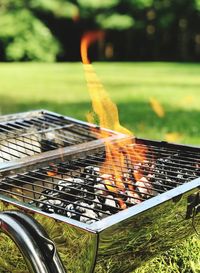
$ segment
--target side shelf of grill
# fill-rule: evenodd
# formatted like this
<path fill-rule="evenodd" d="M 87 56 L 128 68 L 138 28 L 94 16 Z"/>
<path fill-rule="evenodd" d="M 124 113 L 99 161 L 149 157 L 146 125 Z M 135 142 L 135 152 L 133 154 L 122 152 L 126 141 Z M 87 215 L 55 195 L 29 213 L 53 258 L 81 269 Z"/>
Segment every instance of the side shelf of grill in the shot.
<path fill-rule="evenodd" d="M 28 156 L 30 158 L 36 155 L 41 155 L 46 152 L 58 150 L 58 154 L 63 153 L 59 150 L 73 146 L 92 142 L 102 137 L 101 133 L 103 130 L 105 138 L 118 134 L 105 129 L 101 129 L 96 125 L 89 124 L 84 122 L 51 112 L 43 110 L 35 111 L 13 115 L 4 116 L 0 117 L 0 163 L 18 162 L 21 159 L 27 160 Z"/>

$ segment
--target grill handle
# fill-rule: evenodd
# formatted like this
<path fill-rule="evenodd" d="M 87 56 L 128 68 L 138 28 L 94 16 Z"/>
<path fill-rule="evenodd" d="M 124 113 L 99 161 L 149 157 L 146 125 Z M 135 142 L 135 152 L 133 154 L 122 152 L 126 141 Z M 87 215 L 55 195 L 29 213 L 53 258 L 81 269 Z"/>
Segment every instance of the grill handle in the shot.
<path fill-rule="evenodd" d="M 59 256 L 57 252 L 54 244 L 49 238 L 42 226 L 31 217 L 19 211 L 8 211 L 0 213 L 0 229 L 10 237 L 16 244 L 20 250 L 27 264 L 28 268 L 31 273 L 66 273 Z"/>

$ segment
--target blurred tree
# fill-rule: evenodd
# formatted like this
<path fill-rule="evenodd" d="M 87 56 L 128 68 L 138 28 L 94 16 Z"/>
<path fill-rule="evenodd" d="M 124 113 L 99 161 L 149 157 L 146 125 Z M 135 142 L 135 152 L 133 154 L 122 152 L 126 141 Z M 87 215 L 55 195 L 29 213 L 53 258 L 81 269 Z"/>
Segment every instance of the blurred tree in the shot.
<path fill-rule="evenodd" d="M 48 61 L 55 61 L 57 54 L 61 51 L 61 46 L 50 30 L 37 15 L 37 11 L 51 13 L 58 17 L 66 16 L 72 17 L 77 12 L 77 8 L 72 4 L 62 0 L 31 0 L 27 2 L 26 0 L 0 0 L 0 36 L 1 46 L 4 50 L 5 58 L 12 61 L 31 60 Z"/>
<path fill-rule="evenodd" d="M 103 29 L 107 33 L 105 44 L 103 45 L 106 56 L 115 60 L 193 60 L 200 57 L 200 32 L 199 28 L 200 18 L 200 0 L 28 0 L 0 0 L 0 49 L 2 53 L 0 59 L 17 61 L 24 60 L 38 60 L 43 61 L 66 60 L 80 60 L 79 50 L 80 38 L 85 31 L 97 29 Z"/>
<path fill-rule="evenodd" d="M 77 0 L 78 5 L 80 10 L 80 15 L 87 18 L 92 17 L 94 21 L 97 25 L 98 26 L 103 29 L 107 29 L 124 30 L 130 28 L 134 25 L 134 21 L 133 17 L 129 14 L 128 13 L 124 14 L 119 12 L 119 8 L 121 1 L 119 0 L 95 0 L 97 1 L 89 0 Z"/>

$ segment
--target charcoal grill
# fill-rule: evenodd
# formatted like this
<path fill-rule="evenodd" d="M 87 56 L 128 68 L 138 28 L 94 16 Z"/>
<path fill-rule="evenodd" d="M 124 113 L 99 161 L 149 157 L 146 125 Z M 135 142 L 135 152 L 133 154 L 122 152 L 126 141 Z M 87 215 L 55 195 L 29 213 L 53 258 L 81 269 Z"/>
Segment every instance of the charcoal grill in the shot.
<path fill-rule="evenodd" d="M 3 124 L 17 123 L 19 119 L 33 119 L 33 115 L 41 116 L 46 120 L 50 116 L 63 121 L 67 124 L 73 124 L 73 132 L 70 127 L 64 128 L 59 124 L 59 136 L 67 135 L 70 128 L 71 139 L 78 138 L 77 142 L 70 142 L 70 147 L 54 140 L 60 146 L 33 154 L 29 154 L 20 158 L 12 158 L 2 163 L 0 171 L 1 176 L 0 185 L 1 229 L 12 238 L 20 249 L 31 272 L 65 272 L 128 273 L 162 251 L 166 250 L 200 229 L 200 148 L 134 138 L 129 137 L 105 130 L 107 134 L 106 138 L 98 140 L 98 130 L 92 133 L 90 125 L 46 111 L 37 111 L 33 113 L 2 117 Z M 108 141 L 114 145 L 118 153 L 128 150 L 132 161 L 127 158 L 125 166 L 121 167 L 119 158 L 114 159 L 116 169 L 122 169 L 124 190 L 117 188 L 113 174 L 113 164 L 105 160 L 105 145 Z M 40 146 L 44 131 L 51 129 L 54 135 L 55 125 L 50 124 L 44 128 L 41 121 L 40 128 L 31 128 L 33 135 L 39 135 Z M 142 172 L 143 177 L 138 181 L 132 176 L 130 170 Z M 17 136 L 21 138 L 27 133 L 28 127 L 25 133 L 22 129 Z M 80 130 L 83 130 L 84 140 L 80 138 Z M 12 140 L 17 132 L 12 131 Z M 18 261 L 22 262 L 22 258 L 18 257 Z"/>

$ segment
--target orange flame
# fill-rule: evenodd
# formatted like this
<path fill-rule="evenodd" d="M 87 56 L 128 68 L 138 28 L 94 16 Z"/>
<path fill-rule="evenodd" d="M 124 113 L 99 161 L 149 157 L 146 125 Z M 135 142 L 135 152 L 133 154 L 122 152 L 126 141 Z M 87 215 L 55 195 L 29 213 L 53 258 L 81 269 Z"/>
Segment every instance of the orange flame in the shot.
<path fill-rule="evenodd" d="M 102 31 L 89 31 L 91 32 L 86 32 L 83 37 L 81 41 L 81 55 L 83 64 L 90 64 L 90 62 L 88 56 L 88 49 L 91 43 L 92 43 L 98 40 L 102 40 L 104 37 L 104 32 Z"/>
<path fill-rule="evenodd" d="M 102 40 L 104 35 L 100 30 L 95 32 L 88 32 L 83 35 L 81 42 L 81 55 L 85 73 L 85 75 L 89 91 L 91 97 L 93 110 L 99 119 L 100 127 L 110 129 L 121 133 L 128 136 L 132 136 L 132 133 L 127 129 L 121 126 L 119 120 L 119 116 L 117 106 L 112 101 L 104 88 L 88 58 L 88 48 L 90 44 L 98 40 Z M 127 189 L 134 192 L 134 187 L 130 178 L 123 177 L 123 173 L 127 171 L 128 165 L 133 166 L 145 160 L 145 150 L 139 153 L 135 152 L 133 148 L 134 144 L 132 138 L 128 137 L 125 141 L 121 142 L 112 143 L 109 141 L 105 142 L 106 159 L 104 163 L 101 167 L 101 174 L 109 174 L 107 178 L 105 178 L 104 182 L 108 190 L 118 195 L 118 201 L 119 205 L 122 209 L 126 209 L 126 204 L 120 196 L 120 193 L 124 193 Z M 142 176 L 139 171 L 135 172 L 129 175 L 135 176 L 136 179 L 140 179 Z M 100 131 L 100 137 L 98 132 L 97 137 L 101 138 L 106 137 L 109 135 L 104 131 Z M 87 117 L 89 122 L 94 123 L 94 116 L 90 113 Z"/>
<path fill-rule="evenodd" d="M 58 171 L 57 167 L 53 164 L 55 163 L 50 163 L 49 165 L 51 168 L 51 170 L 48 170 L 47 173 L 48 176 L 52 177 L 57 175 Z"/>
<path fill-rule="evenodd" d="M 150 98 L 150 104 L 153 110 L 157 115 L 158 117 L 163 118 L 165 116 L 165 112 L 164 109 L 158 100 L 154 98 Z"/>

